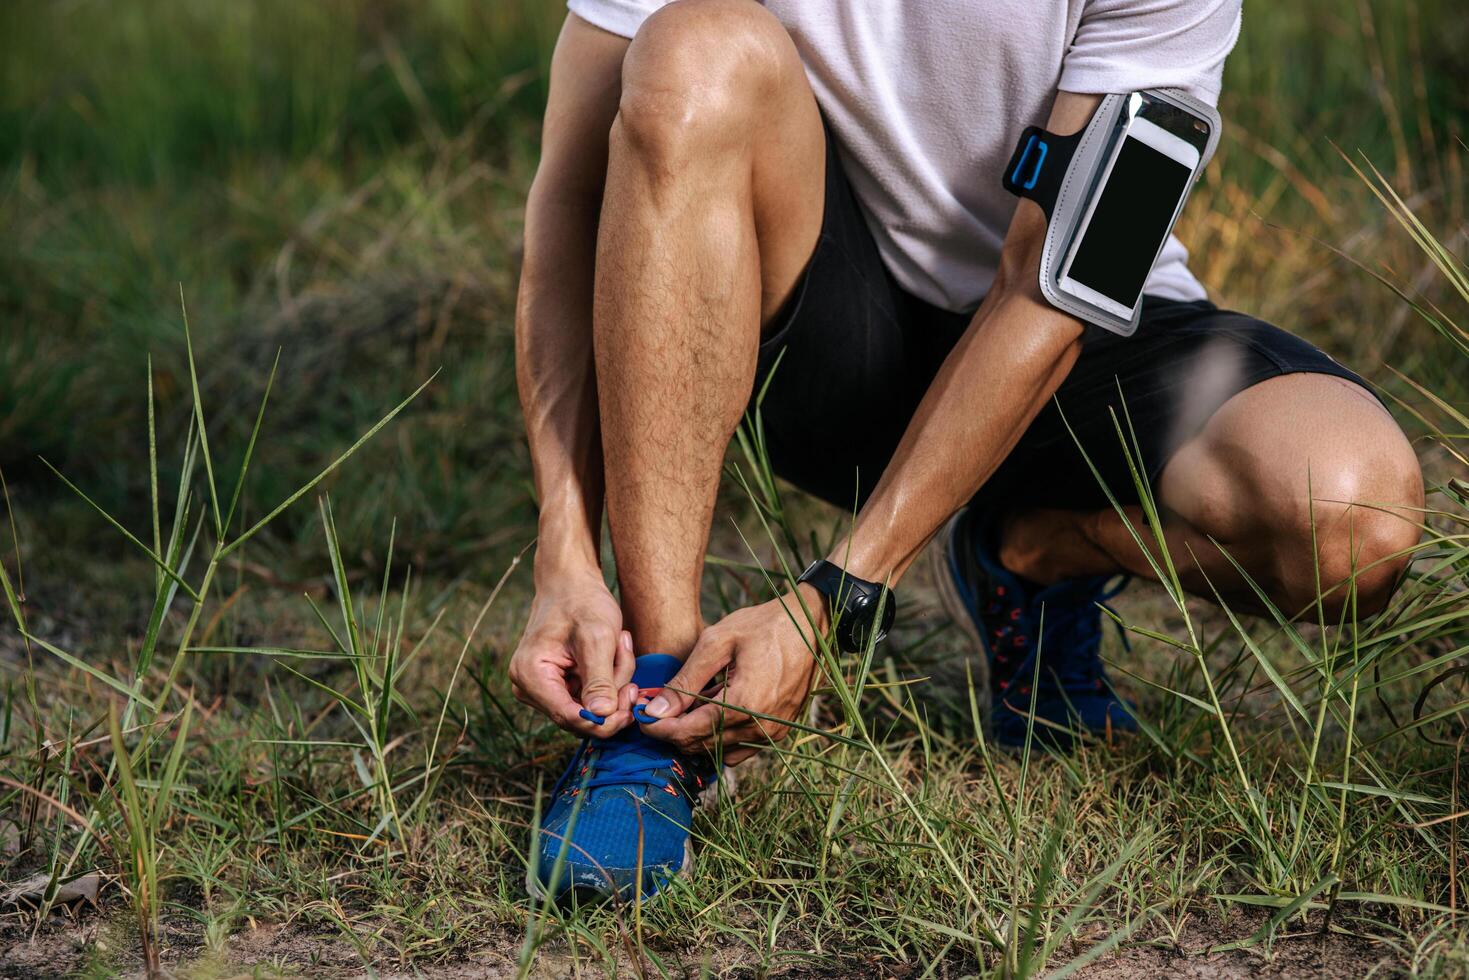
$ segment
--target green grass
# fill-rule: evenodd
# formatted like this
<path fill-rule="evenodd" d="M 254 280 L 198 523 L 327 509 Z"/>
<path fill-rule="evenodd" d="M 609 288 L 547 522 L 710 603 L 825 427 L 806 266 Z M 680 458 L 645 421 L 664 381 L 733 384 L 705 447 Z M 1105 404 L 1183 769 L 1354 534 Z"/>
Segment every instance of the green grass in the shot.
<path fill-rule="evenodd" d="M 1379 383 L 1418 442 L 1433 487 L 1416 574 L 1385 615 L 1362 628 L 1237 617 L 1181 595 L 1151 525 L 1136 528 L 1169 586 L 1132 591 L 1118 607 L 1134 646 L 1108 645 L 1150 724 L 1145 736 L 1061 758 L 993 752 L 961 656 L 920 574 L 906 589 L 901 629 L 886 647 L 847 659 L 822 651 L 824 678 L 807 725 L 742 773 L 738 797 L 698 816 L 700 875 L 653 906 L 559 914 L 522 896 L 528 826 L 569 739 L 509 698 L 503 672 L 530 597 L 521 559 L 535 532 L 509 343 L 520 219 L 559 4 L 530 1 L 156 3 L 17 3 L 0 16 L 0 461 L 11 519 L 0 535 L 7 626 L 0 633 L 0 853 L 7 883 L 43 874 L 46 886 L 0 909 L 0 941 L 41 968 L 101 975 L 158 964 L 197 976 L 456 969 L 765 975 L 783 970 L 1025 975 L 1110 962 L 1146 974 L 1218 947 L 1227 968 L 1403 972 L 1458 976 L 1469 970 L 1459 833 L 1469 620 L 1469 352 L 1462 138 L 1469 111 L 1458 68 L 1469 22 L 1449 1 L 1247 4 L 1245 32 L 1226 77 L 1224 147 L 1186 220 L 1196 268 L 1221 299 L 1301 331 Z M 756 598 L 844 521 L 773 481 L 753 429 L 731 455 L 705 595 L 711 616 Z M 57 905 L 60 883 L 95 871 L 104 875 L 98 907 Z"/>

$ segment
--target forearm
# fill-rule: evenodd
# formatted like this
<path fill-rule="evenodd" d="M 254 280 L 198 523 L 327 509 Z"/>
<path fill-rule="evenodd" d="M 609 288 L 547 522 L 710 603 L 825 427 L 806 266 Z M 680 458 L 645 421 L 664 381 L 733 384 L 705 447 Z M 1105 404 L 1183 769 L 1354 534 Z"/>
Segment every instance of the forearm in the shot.
<path fill-rule="evenodd" d="M 592 357 L 591 299 L 598 199 L 576 199 L 533 188 L 527 207 L 525 256 L 516 315 L 517 376 L 540 513 L 536 565 L 538 573 L 598 565 L 603 487 L 603 478 L 595 380 Z"/>
<path fill-rule="evenodd" d="M 592 339 L 592 303 L 597 233 L 605 180 L 609 131 L 619 100 L 621 64 L 628 42 L 569 15 L 552 59 L 550 96 L 544 120 L 541 161 L 526 204 L 524 257 L 516 313 L 517 377 L 540 511 L 536 577 L 599 568 L 600 532 L 604 486 Z"/>
<path fill-rule="evenodd" d="M 1014 289 L 999 280 L 931 385 L 870 499 L 859 513 L 848 540 L 839 543 L 828 558 L 867 580 L 896 582 L 945 520 L 965 504 L 994 472 L 1065 377 L 1080 350 L 1081 325 L 1059 314 L 1027 289 Z"/>
<path fill-rule="evenodd" d="M 1021 201 L 1008 230 L 996 278 L 966 333 L 947 358 L 925 396 L 871 497 L 858 515 L 849 538 L 839 544 L 827 558 L 869 581 L 896 581 L 946 519 L 965 504 L 998 467 L 1068 373 L 1080 351 L 1081 323 L 1049 305 L 1039 294 L 1038 273 L 1046 228 L 1045 216 L 1035 204 Z M 1052 133 L 1079 131 L 1094 112 L 1100 97 L 1059 91 L 1046 126 Z"/>

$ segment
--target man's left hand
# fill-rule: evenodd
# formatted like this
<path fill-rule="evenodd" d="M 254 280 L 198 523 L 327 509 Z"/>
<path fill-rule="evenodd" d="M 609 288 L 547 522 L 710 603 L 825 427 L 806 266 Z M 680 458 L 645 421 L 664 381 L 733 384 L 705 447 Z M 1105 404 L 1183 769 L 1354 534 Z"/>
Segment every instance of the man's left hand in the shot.
<path fill-rule="evenodd" d="M 761 744 L 782 739 L 790 728 L 769 718 L 789 720 L 796 718 L 811 688 L 817 670 L 815 634 L 827 628 L 824 598 L 809 585 L 798 585 L 797 591 L 759 605 L 737 610 L 704 630 L 685 664 L 644 711 L 661 720 L 642 727 L 648 734 L 674 743 L 687 752 L 711 751 L 723 744 L 723 762 L 732 765 L 754 754 Z M 720 689 L 706 692 L 704 688 L 722 671 L 728 671 Z M 700 693 L 727 706 L 709 703 L 693 695 Z M 740 708 L 768 717 L 755 717 Z"/>

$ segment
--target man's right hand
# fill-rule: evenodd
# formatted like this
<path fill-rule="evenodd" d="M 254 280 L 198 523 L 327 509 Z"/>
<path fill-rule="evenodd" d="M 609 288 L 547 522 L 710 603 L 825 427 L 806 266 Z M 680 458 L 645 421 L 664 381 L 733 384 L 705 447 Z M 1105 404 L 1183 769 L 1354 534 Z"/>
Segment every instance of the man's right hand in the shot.
<path fill-rule="evenodd" d="M 548 584 L 538 583 L 526 628 L 508 667 L 513 693 L 518 700 L 541 711 L 563 728 L 578 735 L 607 737 L 629 724 L 638 689 L 630 683 L 635 666 L 630 634 L 622 629 L 621 608 L 596 569 L 581 573 L 547 576 Z M 605 719 L 600 727 L 579 715 L 583 707 Z"/>

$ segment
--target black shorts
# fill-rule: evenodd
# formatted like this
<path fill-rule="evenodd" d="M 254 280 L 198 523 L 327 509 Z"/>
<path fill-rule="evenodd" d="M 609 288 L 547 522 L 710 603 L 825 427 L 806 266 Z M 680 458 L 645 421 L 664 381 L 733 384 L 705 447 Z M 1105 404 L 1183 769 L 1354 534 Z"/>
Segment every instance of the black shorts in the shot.
<path fill-rule="evenodd" d="M 905 292 L 887 272 L 828 135 L 825 212 L 820 238 L 791 298 L 769 326 L 759 354 L 755 392 L 770 377 L 761 408 L 772 463 L 777 473 L 808 492 L 846 509 L 867 498 L 943 360 L 969 324 L 973 314 L 941 310 Z M 1073 370 L 975 500 L 985 508 L 1047 507 L 1093 511 L 1109 504 L 1077 444 L 1078 440 L 1120 501 L 1136 503 L 1137 495 L 1112 413 L 1135 433 L 1140 466 L 1154 482 L 1177 447 L 1198 432 L 1216 409 L 1237 392 L 1274 376 L 1304 372 L 1332 375 L 1365 385 L 1361 378 L 1306 341 L 1266 322 L 1201 301 L 1187 302 L 1146 295 L 1137 333 L 1127 338 L 1090 327 Z"/>

